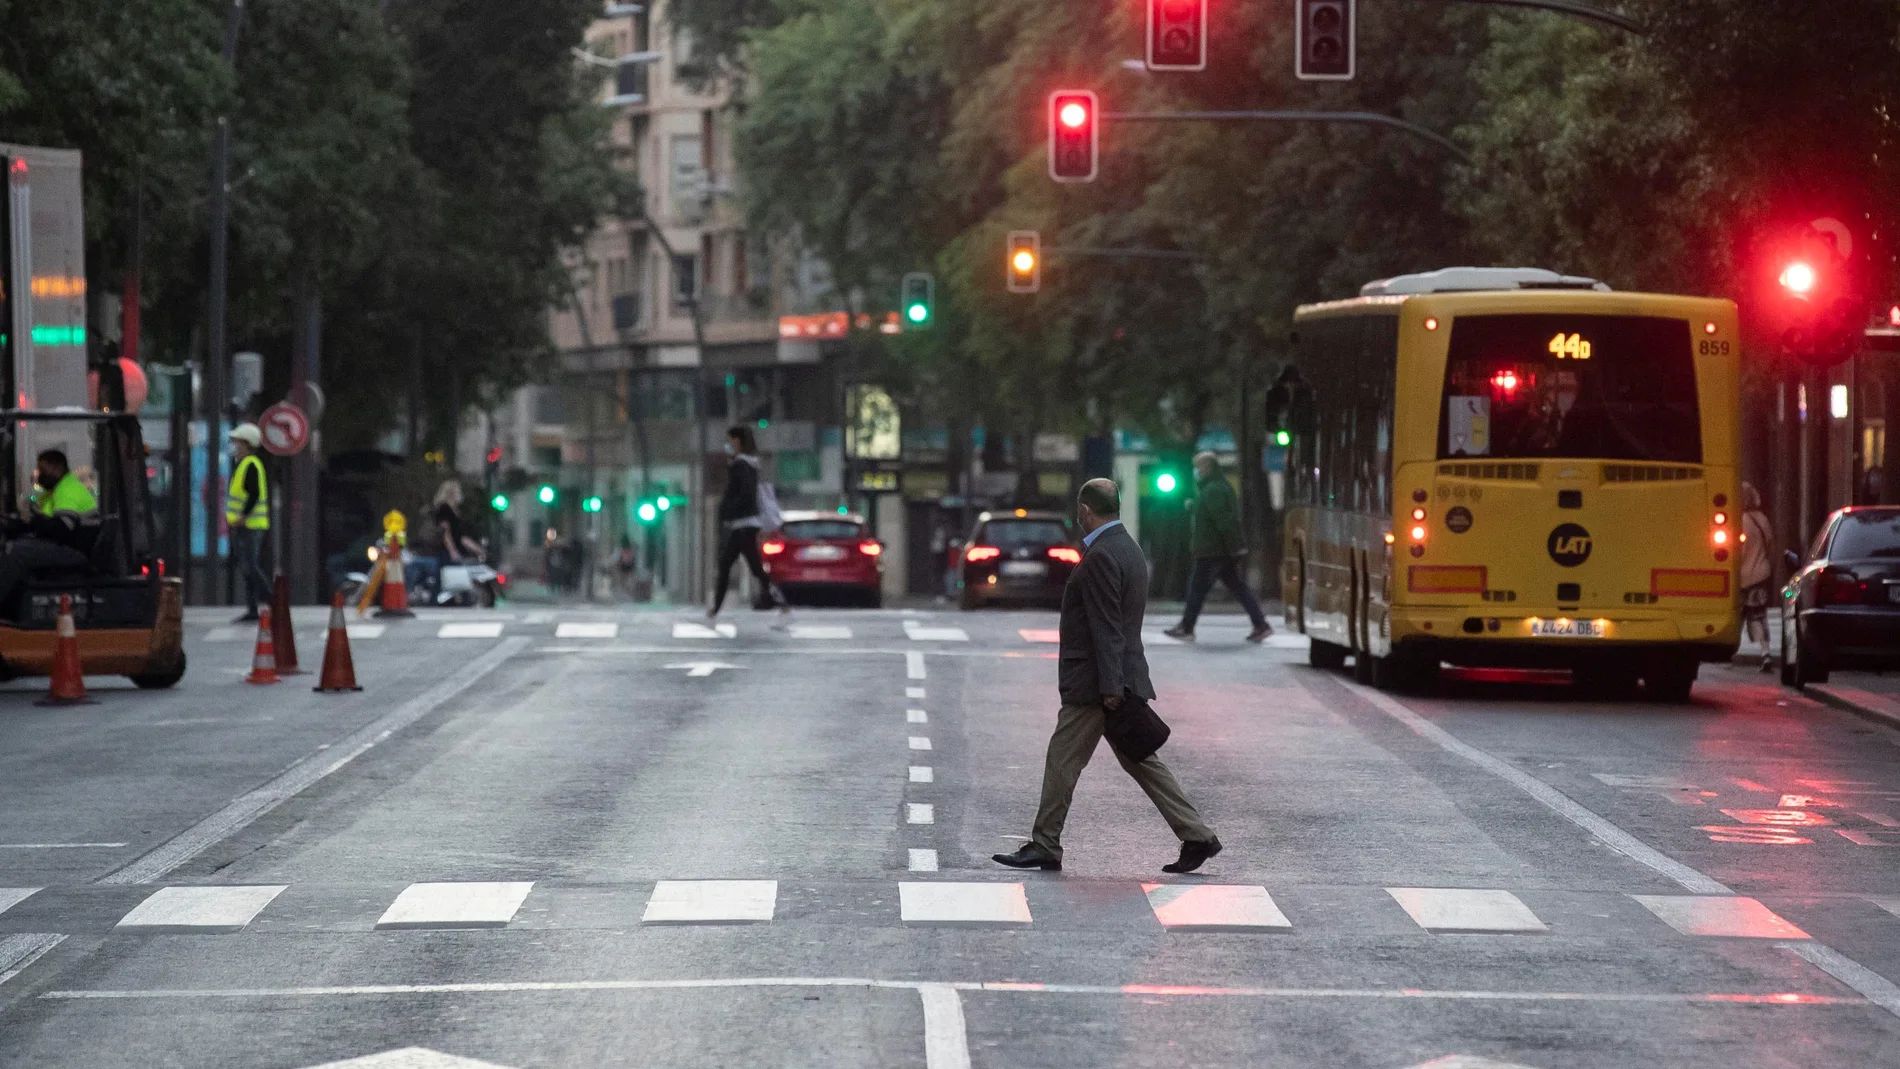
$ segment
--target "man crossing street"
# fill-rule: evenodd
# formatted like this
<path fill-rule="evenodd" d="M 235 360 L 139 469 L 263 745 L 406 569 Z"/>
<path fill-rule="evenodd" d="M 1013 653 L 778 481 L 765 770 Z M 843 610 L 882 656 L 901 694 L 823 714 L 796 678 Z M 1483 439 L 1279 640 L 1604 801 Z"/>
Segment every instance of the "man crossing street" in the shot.
<path fill-rule="evenodd" d="M 1104 734 L 1107 720 L 1131 696 L 1151 700 L 1155 695 L 1140 637 L 1148 590 L 1148 564 L 1140 548 L 1119 520 L 1119 492 L 1113 481 L 1095 478 L 1081 487 L 1077 517 L 1084 534 L 1085 554 L 1065 585 L 1060 613 L 1059 688 L 1062 705 L 1048 749 L 1039 806 L 1030 841 L 1014 853 L 993 855 L 993 860 L 1005 866 L 1060 871 L 1063 853 L 1060 839 L 1077 781 Z M 1172 772 L 1154 752 L 1136 762 L 1116 752 L 1121 767 L 1142 788 L 1181 841 L 1179 860 L 1163 866 L 1166 873 L 1191 873 L 1222 850 L 1221 843 L 1186 796 Z"/>
<path fill-rule="evenodd" d="M 1237 496 L 1220 469 L 1215 454 L 1202 451 L 1193 460 L 1198 489 L 1190 508 L 1190 547 L 1193 563 L 1189 578 L 1184 616 L 1178 625 L 1164 633 L 1180 641 L 1195 641 L 1194 629 L 1202 608 L 1216 580 L 1227 586 L 1253 623 L 1247 641 L 1259 644 L 1273 633 L 1258 601 L 1240 573 L 1239 565 L 1246 551 L 1242 536 Z"/>

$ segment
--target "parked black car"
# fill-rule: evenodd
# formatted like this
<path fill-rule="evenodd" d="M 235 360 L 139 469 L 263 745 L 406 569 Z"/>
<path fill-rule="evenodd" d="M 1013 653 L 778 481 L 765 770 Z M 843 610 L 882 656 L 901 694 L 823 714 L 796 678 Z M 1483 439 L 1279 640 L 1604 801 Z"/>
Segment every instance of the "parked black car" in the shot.
<path fill-rule="evenodd" d="M 1791 686 L 1826 682 L 1833 668 L 1900 669 L 1900 507 L 1848 507 L 1831 514 L 1804 558 L 1790 551 L 1787 558 L 1794 573 L 1783 591 L 1780 613 L 1783 682 Z"/>
<path fill-rule="evenodd" d="M 1003 602 L 1059 607 L 1065 583 L 1081 558 L 1081 546 L 1063 514 L 1017 509 L 981 513 L 967 542 L 953 545 L 961 578 L 960 607 L 966 610 Z"/>

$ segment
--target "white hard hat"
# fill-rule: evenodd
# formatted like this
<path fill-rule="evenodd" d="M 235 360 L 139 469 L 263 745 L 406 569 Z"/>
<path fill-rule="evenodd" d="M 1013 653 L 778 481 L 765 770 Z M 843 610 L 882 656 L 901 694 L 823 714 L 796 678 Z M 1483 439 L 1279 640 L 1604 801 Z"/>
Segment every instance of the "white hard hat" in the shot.
<path fill-rule="evenodd" d="M 247 422 L 237 426 L 230 433 L 231 440 L 243 442 L 253 448 L 261 447 L 262 441 L 262 434 L 260 429 L 256 424 Z"/>

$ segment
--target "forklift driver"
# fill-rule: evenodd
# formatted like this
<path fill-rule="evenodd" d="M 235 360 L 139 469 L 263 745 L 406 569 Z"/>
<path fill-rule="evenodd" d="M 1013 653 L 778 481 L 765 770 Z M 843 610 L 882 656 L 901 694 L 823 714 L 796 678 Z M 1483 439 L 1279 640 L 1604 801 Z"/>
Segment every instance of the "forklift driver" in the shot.
<path fill-rule="evenodd" d="M 4 553 L 0 553 L 0 609 L 9 604 L 23 580 L 37 573 L 83 569 L 88 564 L 90 543 L 98 534 L 99 512 L 94 494 L 70 471 L 67 458 L 61 450 L 48 449 L 37 456 L 34 491 L 23 498 L 21 519 L 9 524 L 10 540 Z"/>

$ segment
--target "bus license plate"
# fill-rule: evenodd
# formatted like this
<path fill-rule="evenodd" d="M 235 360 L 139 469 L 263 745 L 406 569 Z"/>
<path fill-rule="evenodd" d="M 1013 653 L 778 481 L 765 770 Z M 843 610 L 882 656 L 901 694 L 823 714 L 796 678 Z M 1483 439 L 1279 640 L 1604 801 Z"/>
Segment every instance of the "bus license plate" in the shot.
<path fill-rule="evenodd" d="M 1531 621 L 1531 635 L 1539 637 L 1570 637 L 1593 638 L 1602 636 L 1603 630 L 1599 622 L 1592 620 L 1578 620 L 1568 619 L 1540 620 Z"/>

